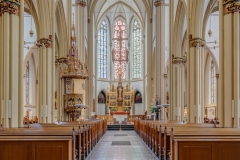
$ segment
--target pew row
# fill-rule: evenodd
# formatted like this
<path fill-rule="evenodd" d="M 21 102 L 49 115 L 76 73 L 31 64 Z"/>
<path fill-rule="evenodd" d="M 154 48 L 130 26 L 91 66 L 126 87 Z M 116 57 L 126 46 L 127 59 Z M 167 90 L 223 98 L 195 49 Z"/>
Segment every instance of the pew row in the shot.
<path fill-rule="evenodd" d="M 217 125 L 207 124 L 185 124 L 180 122 L 168 121 L 169 122 L 163 121 L 162 122 L 156 121 L 135 121 L 135 130 L 137 133 L 149 147 L 159 158 L 165 160 L 169 159 L 173 160 L 184 159 L 184 160 L 193 159 L 228 159 L 227 156 L 229 152 L 233 157 L 239 154 L 236 149 L 240 149 L 240 133 L 240 129 L 232 128 L 217 128 L 216 129 Z M 227 152 L 219 149 L 219 145 L 227 150 Z M 205 154 L 205 158 L 202 158 L 201 154 Z"/>
<path fill-rule="evenodd" d="M 7 160 L 13 160 L 17 159 L 22 160 L 36 160 L 41 159 L 48 160 L 78 160 L 85 159 L 89 154 L 93 148 L 106 131 L 104 126 L 108 122 L 104 121 L 100 121 L 77 123 L 71 123 L 65 122 L 58 124 L 41 124 L 31 125 L 32 128 L 16 128 L 2 129 L 0 132 L 0 159 Z M 17 154 L 13 154 L 14 151 Z"/>

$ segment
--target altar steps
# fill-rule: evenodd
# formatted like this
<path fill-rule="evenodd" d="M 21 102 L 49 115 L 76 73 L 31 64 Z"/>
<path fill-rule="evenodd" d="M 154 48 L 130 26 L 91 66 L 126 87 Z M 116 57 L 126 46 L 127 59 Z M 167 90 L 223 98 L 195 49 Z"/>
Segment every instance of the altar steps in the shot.
<path fill-rule="evenodd" d="M 134 125 L 130 125 L 122 124 L 123 125 L 117 124 L 112 124 L 107 126 L 107 130 L 120 130 L 120 126 L 121 126 L 121 130 L 134 130 Z"/>

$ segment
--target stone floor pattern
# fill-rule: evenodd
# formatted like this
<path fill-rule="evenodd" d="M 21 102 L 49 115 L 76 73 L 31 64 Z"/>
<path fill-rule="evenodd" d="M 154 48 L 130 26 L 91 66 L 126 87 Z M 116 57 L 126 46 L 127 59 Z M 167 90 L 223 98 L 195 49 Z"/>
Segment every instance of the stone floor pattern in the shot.
<path fill-rule="evenodd" d="M 145 144 L 138 136 L 134 131 L 107 131 L 105 135 L 102 137 L 100 141 L 94 149 L 90 156 L 89 156 L 88 160 L 156 160 L 157 158 L 147 147 Z M 131 145 L 112 145 L 113 140 L 114 141 L 130 141 Z M 116 136 L 119 134 L 127 134 L 127 136 Z"/>

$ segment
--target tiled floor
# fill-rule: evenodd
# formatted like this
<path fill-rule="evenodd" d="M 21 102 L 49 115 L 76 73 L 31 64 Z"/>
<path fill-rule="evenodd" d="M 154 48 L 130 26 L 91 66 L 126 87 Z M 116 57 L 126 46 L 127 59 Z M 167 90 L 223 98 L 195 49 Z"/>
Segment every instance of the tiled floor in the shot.
<path fill-rule="evenodd" d="M 146 146 L 144 142 L 140 139 L 134 131 L 107 131 L 105 135 L 103 136 L 98 144 L 94 149 L 89 158 L 89 160 L 156 160 L 156 159 L 155 155 L 151 152 L 149 150 Z M 112 141 L 130 141 L 131 145 L 126 145 L 112 146 Z M 126 134 L 129 136 L 114 136 L 114 134 Z"/>

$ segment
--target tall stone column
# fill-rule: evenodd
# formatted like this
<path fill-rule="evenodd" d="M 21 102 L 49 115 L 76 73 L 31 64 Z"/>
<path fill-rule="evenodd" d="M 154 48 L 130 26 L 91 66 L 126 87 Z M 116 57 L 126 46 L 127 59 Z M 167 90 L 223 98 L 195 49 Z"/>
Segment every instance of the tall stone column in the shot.
<path fill-rule="evenodd" d="M 156 94 L 159 98 L 159 104 L 164 104 L 166 100 L 166 90 L 164 77 L 165 59 L 165 5 L 164 7 L 165 1 L 163 0 L 158 1 L 160 0 L 154 2 L 154 4 L 156 8 L 156 57 L 155 61 L 156 73 Z"/>
<path fill-rule="evenodd" d="M 42 123 L 49 123 L 53 122 L 52 119 L 53 114 L 52 113 L 52 107 L 54 103 L 54 98 L 52 94 L 52 86 L 54 85 L 53 78 L 54 72 L 53 74 L 52 55 L 52 47 L 51 49 L 52 39 L 50 38 L 43 38 L 37 41 L 37 45 L 39 48 L 39 54 L 38 52 L 39 58 L 39 70 L 38 74 L 39 94 L 39 122 Z"/>
<path fill-rule="evenodd" d="M 0 84 L 1 88 L 0 92 L 1 100 L 0 106 L 1 110 L 1 123 L 6 127 L 23 127 L 23 99 L 22 95 L 23 71 L 23 31 L 24 9 L 24 1 L 14 0 L 0 0 L 0 62 L 1 60 L 0 69 Z"/>
<path fill-rule="evenodd" d="M 240 4 L 239 0 L 219 0 L 220 24 L 220 45 L 219 43 L 220 49 L 220 58 L 219 87 L 219 103 L 218 116 L 220 120 L 220 125 L 223 127 L 239 127 L 240 109 L 239 110 L 240 104 L 240 92 L 239 94 L 240 88 L 240 72 L 239 74 L 240 66 L 240 50 L 239 46 L 240 42 Z"/>
<path fill-rule="evenodd" d="M 60 73 L 59 75 L 60 71 L 60 65 L 58 61 L 56 59 L 56 66 L 55 64 L 56 74 L 56 89 L 57 95 L 56 99 L 57 97 L 57 102 L 55 102 L 57 107 L 57 121 L 61 121 L 61 106 L 62 108 L 61 104 L 62 98 L 61 100 L 62 95 L 60 94 L 61 84 Z"/>
<path fill-rule="evenodd" d="M 187 62 L 188 66 L 187 65 L 188 73 L 187 77 L 188 99 L 188 109 L 187 107 L 188 121 L 190 123 L 203 123 L 204 109 L 203 97 L 204 93 L 204 52 L 205 42 L 203 39 L 199 38 L 192 38 L 190 34 L 189 41 L 189 53 L 187 58 Z"/>
<path fill-rule="evenodd" d="M 56 53 L 56 47 L 55 49 L 56 43 L 55 37 L 56 36 L 52 36 L 52 56 L 51 54 L 52 60 L 51 64 L 52 69 L 52 73 L 51 78 L 53 79 L 49 79 L 53 82 L 52 83 L 51 89 L 52 97 L 54 100 L 54 101 L 50 102 L 52 103 L 51 109 L 51 113 L 52 117 L 51 118 L 51 122 L 54 122 L 55 118 L 54 112 L 55 114 L 55 97 L 56 87 L 55 85 L 56 81 L 54 73 L 55 73 L 55 67 L 56 69 L 55 65 Z M 52 17 L 51 21 L 52 23 L 51 27 L 51 32 L 55 35 L 56 16 L 56 13 L 55 0 L 51 0 L 51 9 Z"/>
<path fill-rule="evenodd" d="M 179 121 L 180 121 L 181 110 L 179 101 L 180 89 L 180 72 L 179 74 L 180 69 L 179 64 L 174 63 L 174 61 L 171 62 L 173 63 L 172 65 L 170 73 L 171 75 L 171 79 L 170 83 L 171 87 L 171 97 L 170 101 L 171 107 L 171 111 L 170 120 Z"/>
<path fill-rule="evenodd" d="M 183 105 L 184 97 L 181 95 L 183 95 L 183 91 L 184 65 L 186 61 L 187 60 L 183 57 L 174 57 L 174 54 L 172 57 L 172 65 L 171 69 L 172 69 L 170 73 L 172 78 L 170 82 L 171 82 L 171 96 L 172 98 L 170 99 L 171 109 L 171 114 L 170 119 L 176 121 L 182 121 L 184 117 L 184 103 Z"/>
<path fill-rule="evenodd" d="M 77 45 L 78 55 L 78 59 L 85 65 L 86 65 L 85 62 L 85 28 L 86 22 L 84 21 L 85 19 L 85 14 L 84 9 L 85 11 L 86 1 L 84 0 L 76 0 L 76 26 L 77 37 L 76 35 L 77 41 Z M 84 95 L 83 102 L 85 105 L 86 103 L 86 93 L 84 88 L 82 88 L 80 92 Z M 85 81 L 86 80 L 81 80 L 82 86 L 86 86 Z"/>
<path fill-rule="evenodd" d="M 39 86 L 38 94 L 39 98 L 38 103 L 38 112 L 39 122 L 42 123 L 53 123 L 54 119 L 55 105 L 54 101 L 55 93 L 55 37 L 55 27 L 54 23 L 55 15 L 55 2 L 56 1 L 52 0 L 47 1 L 37 0 L 38 12 L 38 17 L 40 26 L 38 27 L 40 28 L 38 36 L 39 38 L 36 45 L 39 49 L 38 50 L 38 88 Z"/>
<path fill-rule="evenodd" d="M 219 100 L 218 101 L 219 97 L 219 74 L 216 74 L 216 95 L 215 93 L 216 99 L 216 103 L 215 114 L 218 119 L 218 112 L 219 112 L 218 108 L 219 104 L 218 106 Z"/>
<path fill-rule="evenodd" d="M 77 39 L 77 47 L 79 60 L 83 63 L 85 63 L 85 23 L 87 22 L 84 22 L 84 18 L 85 16 L 84 11 L 86 4 L 85 0 L 76 0 L 76 24 L 77 28 L 76 26 L 77 37 L 76 35 Z"/>

